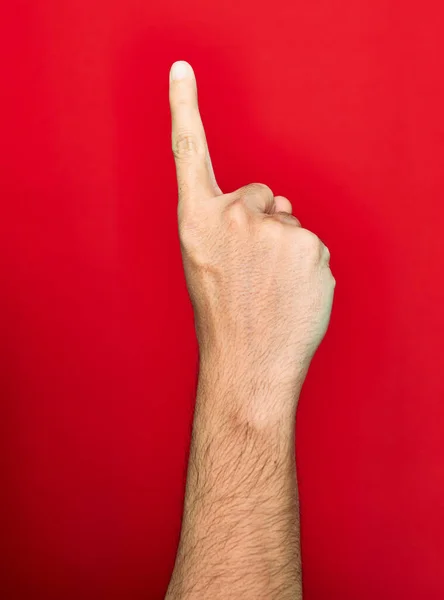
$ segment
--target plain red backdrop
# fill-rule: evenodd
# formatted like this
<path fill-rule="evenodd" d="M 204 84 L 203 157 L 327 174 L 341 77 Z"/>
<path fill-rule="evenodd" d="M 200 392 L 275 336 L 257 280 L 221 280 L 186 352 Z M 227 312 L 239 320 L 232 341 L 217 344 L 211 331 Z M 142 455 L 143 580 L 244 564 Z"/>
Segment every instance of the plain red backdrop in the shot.
<path fill-rule="evenodd" d="M 1 599 L 162 599 L 172 567 L 178 538 L 195 386 L 197 349 L 177 238 L 175 173 L 170 146 L 168 71 L 173 61 L 184 58 L 193 64 L 198 78 L 201 107 L 217 177 L 224 192 L 256 180 L 289 197 L 303 225 L 315 231 L 330 248 L 337 285 L 331 327 L 313 363 L 302 395 L 297 425 L 297 453 L 300 484 L 305 600 L 444 599 L 444 371 L 443 366 L 444 83 L 443 7 L 439 1 L 352 0 L 296 2 L 129 0 L 19 0 L 1 5 L 0 305 L 1 483 Z"/>

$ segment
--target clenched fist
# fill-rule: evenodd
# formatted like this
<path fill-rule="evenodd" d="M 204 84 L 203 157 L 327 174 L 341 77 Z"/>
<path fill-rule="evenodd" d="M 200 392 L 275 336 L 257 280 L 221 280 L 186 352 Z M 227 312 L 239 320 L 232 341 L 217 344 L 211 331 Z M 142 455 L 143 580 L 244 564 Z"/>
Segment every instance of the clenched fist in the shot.
<path fill-rule="evenodd" d="M 170 102 L 172 117 L 172 146 L 176 165 L 179 195 L 178 214 L 180 239 L 186 279 L 195 315 L 195 322 L 201 357 L 213 365 L 229 365 L 234 375 L 258 386 L 274 384 L 293 390 L 300 388 L 311 360 L 327 329 L 330 317 L 335 284 L 329 265 L 330 252 L 315 234 L 303 228 L 297 218 L 293 216 L 291 203 L 285 197 L 275 196 L 268 186 L 256 183 L 247 185 L 233 192 L 224 194 L 216 182 L 198 106 L 196 80 L 191 66 L 184 61 L 173 65 L 170 76 Z"/>

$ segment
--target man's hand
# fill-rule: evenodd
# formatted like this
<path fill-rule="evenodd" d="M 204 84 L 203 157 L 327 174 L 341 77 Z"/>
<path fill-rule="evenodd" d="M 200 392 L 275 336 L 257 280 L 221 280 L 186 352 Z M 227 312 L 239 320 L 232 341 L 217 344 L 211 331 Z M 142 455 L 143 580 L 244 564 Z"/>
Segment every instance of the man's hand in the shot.
<path fill-rule="evenodd" d="M 287 198 L 277 196 L 265 185 L 251 184 L 229 194 L 223 194 L 216 181 L 198 108 L 196 83 L 192 69 L 186 62 L 173 65 L 170 83 L 170 100 L 172 116 L 172 140 L 179 190 L 179 229 L 185 273 L 194 311 L 200 351 L 200 367 L 180 543 L 174 570 L 166 596 L 168 600 L 235 599 L 301 600 L 302 596 L 298 501 L 294 448 L 294 417 L 300 389 L 311 359 L 328 326 L 335 282 L 329 268 L 329 253 L 317 236 L 303 228 L 297 219 L 291 215 L 291 205 Z"/>
<path fill-rule="evenodd" d="M 224 195 L 216 182 L 198 106 L 196 81 L 191 66 L 181 61 L 172 68 L 170 83 L 170 101 L 172 117 L 172 146 L 176 164 L 179 193 L 178 211 L 180 240 L 187 283 L 195 314 L 196 330 L 201 354 L 207 362 L 228 362 L 233 373 L 258 385 L 271 381 L 277 382 L 283 388 L 296 391 L 300 388 L 312 357 L 325 334 L 329 322 L 335 282 L 329 267 L 329 251 L 316 235 L 304 228 L 292 214 L 292 206 L 288 199 L 275 195 L 266 185 L 254 183 Z M 270 401 L 267 405 L 252 407 L 252 416 L 272 415 L 281 408 Z M 234 140 L 237 133 L 233 131 L 228 133 Z"/>

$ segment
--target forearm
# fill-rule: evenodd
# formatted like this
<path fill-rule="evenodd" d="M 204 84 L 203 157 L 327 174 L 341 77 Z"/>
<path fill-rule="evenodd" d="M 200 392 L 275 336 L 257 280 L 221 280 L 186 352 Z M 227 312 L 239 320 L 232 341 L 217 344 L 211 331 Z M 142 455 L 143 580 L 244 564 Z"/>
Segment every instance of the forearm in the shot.
<path fill-rule="evenodd" d="M 289 407 L 277 417 L 264 418 L 258 413 L 263 394 L 288 394 L 262 381 L 241 379 L 235 368 L 208 363 L 201 365 L 189 465 L 181 539 L 175 568 L 166 599 L 239 598 L 296 599 L 302 597 L 300 557 L 298 500 L 294 451 L 294 397 L 276 397 L 276 405 Z"/>

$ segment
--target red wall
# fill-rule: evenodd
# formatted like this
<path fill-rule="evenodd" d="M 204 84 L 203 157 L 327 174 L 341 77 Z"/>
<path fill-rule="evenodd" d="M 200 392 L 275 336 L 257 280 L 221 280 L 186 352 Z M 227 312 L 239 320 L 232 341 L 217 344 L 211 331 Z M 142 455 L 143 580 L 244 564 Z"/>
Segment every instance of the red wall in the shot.
<path fill-rule="evenodd" d="M 295 214 L 330 247 L 337 286 L 330 330 L 314 361 L 303 392 L 297 424 L 297 450 L 300 481 L 305 600 L 443 599 L 444 595 L 444 387 L 443 361 L 444 87 L 443 7 L 438 0 L 417 2 L 330 0 L 304 2 L 95 0 L 38 0 L 5 3 L 1 9 L 0 308 L 1 529 L 1 599 L 161 599 L 172 567 L 178 534 L 196 374 L 196 346 L 177 237 L 174 168 L 170 147 L 168 71 L 174 59 L 191 61 L 199 79 L 201 105 L 218 180 L 224 192 L 258 180 L 292 200 Z"/>

